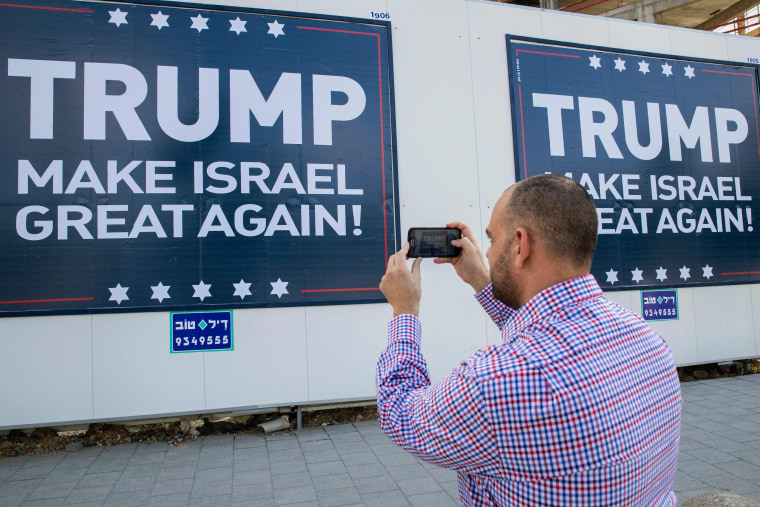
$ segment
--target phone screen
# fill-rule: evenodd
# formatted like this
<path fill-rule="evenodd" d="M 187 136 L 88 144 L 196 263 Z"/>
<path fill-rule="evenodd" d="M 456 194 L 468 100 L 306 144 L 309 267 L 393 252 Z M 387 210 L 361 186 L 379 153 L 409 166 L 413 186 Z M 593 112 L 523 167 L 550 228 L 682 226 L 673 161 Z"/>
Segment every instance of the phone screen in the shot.
<path fill-rule="evenodd" d="M 452 240 L 461 238 L 461 230 L 454 228 L 410 228 L 408 235 L 408 241 L 410 245 L 408 257 L 457 257 L 460 253 L 460 248 L 451 245 Z"/>

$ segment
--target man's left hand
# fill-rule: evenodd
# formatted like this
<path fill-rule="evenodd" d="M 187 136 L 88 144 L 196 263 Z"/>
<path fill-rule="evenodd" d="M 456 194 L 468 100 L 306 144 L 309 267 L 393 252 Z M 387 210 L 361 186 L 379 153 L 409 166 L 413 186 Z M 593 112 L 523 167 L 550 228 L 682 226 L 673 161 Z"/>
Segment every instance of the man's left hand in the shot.
<path fill-rule="evenodd" d="M 420 265 L 422 258 L 415 259 L 410 270 L 407 264 L 407 256 L 409 249 L 408 241 L 398 252 L 389 258 L 387 270 L 380 283 L 380 289 L 394 309 L 394 317 L 404 314 L 418 315 L 421 295 L 421 286 Z"/>

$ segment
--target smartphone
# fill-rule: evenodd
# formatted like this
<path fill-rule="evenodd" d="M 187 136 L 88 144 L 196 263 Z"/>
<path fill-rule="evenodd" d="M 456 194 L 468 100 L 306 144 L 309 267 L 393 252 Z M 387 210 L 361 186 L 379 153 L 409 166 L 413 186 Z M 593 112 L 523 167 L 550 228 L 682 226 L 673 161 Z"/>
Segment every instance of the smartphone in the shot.
<path fill-rule="evenodd" d="M 461 249 L 452 245 L 450 241 L 461 238 L 461 231 L 456 228 L 410 228 L 408 234 L 408 241 L 410 245 L 408 257 L 420 257 L 424 258 L 435 257 L 456 257 L 460 255 Z"/>

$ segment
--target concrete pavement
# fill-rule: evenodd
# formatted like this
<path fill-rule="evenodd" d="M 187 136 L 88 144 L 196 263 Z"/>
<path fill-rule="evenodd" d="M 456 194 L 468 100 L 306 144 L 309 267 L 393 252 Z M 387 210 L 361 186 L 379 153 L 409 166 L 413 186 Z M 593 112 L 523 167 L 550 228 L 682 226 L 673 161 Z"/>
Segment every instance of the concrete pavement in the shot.
<path fill-rule="evenodd" d="M 266 506 L 295 504 L 321 506 L 359 505 L 374 506 L 445 506 L 458 504 L 456 473 L 421 462 L 390 442 L 375 420 L 300 431 L 294 434 L 263 436 L 247 434 L 202 437 L 180 448 L 162 444 L 125 444 L 111 447 L 87 448 L 73 453 L 0 459 L 0 506 L 63 505 L 112 506 L 153 505 L 241 505 Z M 680 460 L 675 487 L 680 502 L 709 491 L 727 491 L 760 502 L 760 374 L 681 384 L 684 401 Z"/>

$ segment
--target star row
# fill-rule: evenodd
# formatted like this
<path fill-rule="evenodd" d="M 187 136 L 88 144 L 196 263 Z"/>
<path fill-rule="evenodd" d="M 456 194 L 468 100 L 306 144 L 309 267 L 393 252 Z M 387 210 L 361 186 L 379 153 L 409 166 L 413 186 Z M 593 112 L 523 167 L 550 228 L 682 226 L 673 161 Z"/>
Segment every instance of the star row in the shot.
<path fill-rule="evenodd" d="M 606 281 L 612 285 L 616 282 L 619 282 L 618 275 L 619 272 L 611 268 L 608 272 L 604 273 L 608 276 Z M 631 271 L 633 281 L 637 283 L 643 281 L 643 271 L 637 267 Z M 668 279 L 667 270 L 661 266 L 660 268 L 655 270 L 656 274 L 656 279 L 662 282 Z M 680 273 L 679 277 L 685 281 L 692 277 L 690 272 L 691 268 L 684 266 L 678 269 Z M 713 267 L 709 265 L 705 265 L 702 269 L 702 277 L 709 280 L 713 275 Z"/>
<path fill-rule="evenodd" d="M 114 287 L 107 288 L 111 294 L 109 301 L 113 301 L 120 305 L 124 300 L 129 300 L 127 293 L 130 287 L 124 287 L 119 283 Z M 198 285 L 192 285 L 194 292 L 192 297 L 197 298 L 202 302 L 207 298 L 213 297 L 210 291 L 212 285 L 204 283 L 202 279 Z M 166 299 L 171 299 L 169 292 L 170 286 L 165 286 L 160 282 L 155 286 L 151 286 L 152 294 L 151 299 L 156 299 L 160 304 Z M 232 284 L 235 290 L 232 297 L 240 297 L 241 301 L 252 294 L 250 288 L 252 282 L 246 282 L 241 278 L 240 282 Z M 270 282 L 272 289 L 270 293 L 281 298 L 285 294 L 289 294 L 287 288 L 288 282 L 284 282 L 279 278 L 274 282 Z"/>
<path fill-rule="evenodd" d="M 615 69 L 622 73 L 624 70 L 628 70 L 626 67 L 626 61 L 619 57 L 614 60 Z M 650 72 L 651 72 L 649 68 L 650 63 L 642 59 L 638 64 L 638 71 L 645 75 Z M 593 56 L 589 57 L 590 62 L 589 66 L 593 67 L 595 70 L 602 67 L 601 59 L 594 54 Z M 669 77 L 673 75 L 673 66 L 666 63 L 661 65 L 663 75 Z M 683 68 L 685 73 L 684 76 L 690 79 L 695 77 L 694 73 L 695 69 L 689 65 Z"/>
<path fill-rule="evenodd" d="M 127 16 L 130 12 L 124 12 L 118 8 L 113 11 L 108 11 L 110 16 L 108 23 L 115 24 L 117 28 L 124 24 L 130 24 L 127 20 Z M 150 14 L 152 20 L 149 26 L 155 26 L 159 31 L 164 27 L 170 27 L 168 20 L 170 16 L 162 13 L 160 10 L 156 14 Z M 204 30 L 209 30 L 208 23 L 209 18 L 203 17 L 200 13 L 195 17 L 190 17 L 191 23 L 190 29 L 196 29 L 199 33 Z M 238 35 L 243 32 L 247 32 L 246 25 L 247 21 L 241 20 L 238 15 L 234 20 L 228 20 L 230 24 L 229 31 L 233 31 Z M 271 23 L 267 23 L 269 30 L 266 34 L 271 34 L 276 38 L 281 35 L 285 35 L 283 29 L 285 25 L 275 20 Z"/>

